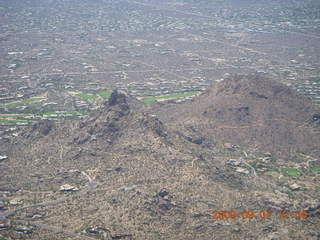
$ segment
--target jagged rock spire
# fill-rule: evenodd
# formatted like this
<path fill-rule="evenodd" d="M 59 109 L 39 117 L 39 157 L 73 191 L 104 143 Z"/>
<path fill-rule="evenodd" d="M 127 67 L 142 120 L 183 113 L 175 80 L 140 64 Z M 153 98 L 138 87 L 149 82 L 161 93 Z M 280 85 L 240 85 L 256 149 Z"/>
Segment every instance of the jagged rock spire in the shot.
<path fill-rule="evenodd" d="M 108 101 L 108 105 L 111 106 L 113 106 L 119 104 L 127 104 L 126 95 L 123 93 L 119 92 L 116 90 L 114 90 L 111 95 Z"/>

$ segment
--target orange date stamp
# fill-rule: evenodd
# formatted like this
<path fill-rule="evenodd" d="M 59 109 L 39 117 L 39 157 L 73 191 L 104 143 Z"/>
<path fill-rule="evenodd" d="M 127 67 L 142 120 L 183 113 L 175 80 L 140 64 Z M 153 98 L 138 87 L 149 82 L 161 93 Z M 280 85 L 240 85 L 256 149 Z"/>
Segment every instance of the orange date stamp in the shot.
<path fill-rule="evenodd" d="M 270 218 L 275 216 L 281 219 L 292 219 L 303 220 L 308 218 L 308 214 L 307 210 L 297 210 L 293 211 L 287 210 L 260 210 L 256 211 L 252 210 L 245 210 L 238 212 L 234 210 L 213 210 L 211 213 L 211 218 L 214 220 L 221 220 L 232 219 L 237 220 L 235 219 L 243 220 L 248 219 L 246 220 L 255 219 L 270 219 Z"/>

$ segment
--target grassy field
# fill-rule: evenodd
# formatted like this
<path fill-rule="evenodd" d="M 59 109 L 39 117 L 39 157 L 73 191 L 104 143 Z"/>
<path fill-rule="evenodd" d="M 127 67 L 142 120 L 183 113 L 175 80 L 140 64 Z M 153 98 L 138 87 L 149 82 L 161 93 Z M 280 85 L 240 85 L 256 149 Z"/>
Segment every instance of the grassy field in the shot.
<path fill-rule="evenodd" d="M 0 118 L 8 118 L 19 119 L 24 120 L 31 116 L 34 116 L 31 114 L 0 114 Z"/>
<path fill-rule="evenodd" d="M 86 101 L 90 101 L 95 100 L 100 97 L 104 99 L 108 98 L 111 94 L 111 91 L 109 90 L 102 90 L 95 94 L 91 93 L 84 93 L 80 92 L 75 95 L 76 96 Z"/>
<path fill-rule="evenodd" d="M 100 91 L 96 94 L 105 99 L 109 98 L 110 94 L 111 96 L 112 91 L 110 90 L 104 90 Z"/>
<path fill-rule="evenodd" d="M 50 116 L 54 115 L 61 116 L 70 115 L 77 116 L 85 114 L 79 111 L 56 111 L 54 112 L 46 112 L 37 114 L 34 116 Z"/>
<path fill-rule="evenodd" d="M 29 121 L 25 120 L 12 119 L 8 119 L 0 118 L 0 123 L 7 123 L 12 124 L 25 123 L 29 123 Z"/>
<path fill-rule="evenodd" d="M 27 113 L 23 114 L 17 114 L 13 112 L 12 114 L 0 114 L 0 124 L 9 124 L 16 125 L 30 123 L 42 117 L 47 117 L 51 118 L 64 117 L 81 116 L 87 113 L 84 111 L 54 111 L 50 112 L 35 112 L 31 114 Z M 85 93 L 72 89 L 60 89 L 61 91 L 69 93 L 74 96 L 78 97 L 86 101 L 93 101 L 99 98 L 106 99 L 110 96 L 112 91 L 108 90 L 101 90 L 96 93 Z M 0 108 L 11 108 L 28 105 L 28 104 L 40 102 L 46 99 L 46 98 L 42 96 L 33 97 L 26 99 L 21 100 L 2 104 L 0 104 Z"/>
<path fill-rule="evenodd" d="M 299 178 L 301 175 L 301 173 L 298 169 L 294 168 L 281 168 L 281 171 L 284 175 L 289 176 L 295 178 Z"/>
<path fill-rule="evenodd" d="M 320 172 L 320 167 L 318 166 L 313 166 L 315 167 L 310 167 L 310 170 L 313 171 Z"/>
<path fill-rule="evenodd" d="M 33 98 L 24 99 L 20 101 L 18 101 L 2 104 L 1 103 L 0 108 L 9 107 L 14 107 L 21 106 L 33 103 L 39 102 L 45 99 L 45 97 L 31 97 Z"/>
<path fill-rule="evenodd" d="M 100 97 L 104 99 L 108 98 L 111 94 L 112 91 L 110 90 L 102 90 L 96 93 L 84 93 L 80 91 L 72 89 L 61 89 L 61 91 L 65 92 L 70 93 L 70 94 L 80 98 L 83 100 L 87 101 L 91 101 L 95 100 Z"/>
<path fill-rule="evenodd" d="M 87 93 L 79 93 L 74 96 L 76 96 L 82 99 L 83 100 L 87 101 L 91 101 L 96 99 L 99 97 L 95 94 Z"/>
<path fill-rule="evenodd" d="M 198 91 L 193 91 L 195 92 L 188 92 L 184 93 L 172 94 L 156 96 L 142 98 L 139 100 L 146 104 L 149 104 L 155 102 L 156 100 L 163 99 L 175 99 L 188 97 L 193 96 L 199 93 Z"/>
<path fill-rule="evenodd" d="M 43 117 L 54 117 L 81 116 L 87 113 L 83 112 L 77 111 L 56 111 L 54 112 L 46 112 L 34 114 L 0 114 L 0 123 L 16 125 L 14 124 L 29 123 L 30 123 L 38 118 Z M 34 118 L 32 121 L 31 118 Z"/>

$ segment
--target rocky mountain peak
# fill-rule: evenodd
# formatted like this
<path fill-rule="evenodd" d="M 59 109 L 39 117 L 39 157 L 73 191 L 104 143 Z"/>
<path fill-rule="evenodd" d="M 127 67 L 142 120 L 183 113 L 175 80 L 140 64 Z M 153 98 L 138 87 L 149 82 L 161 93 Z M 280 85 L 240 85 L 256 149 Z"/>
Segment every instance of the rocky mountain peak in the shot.
<path fill-rule="evenodd" d="M 130 108 L 129 103 L 128 103 L 126 94 L 116 90 L 114 91 L 113 91 L 108 100 L 103 103 L 99 111 L 92 115 L 94 119 L 100 118 L 107 119 L 111 119 L 109 118 L 115 119 L 113 118 L 118 119 L 121 117 L 128 115 L 130 112 Z"/>
<path fill-rule="evenodd" d="M 112 93 L 108 100 L 104 103 L 104 107 L 102 110 L 103 112 L 107 111 L 108 112 L 113 112 L 117 113 L 116 115 L 122 116 L 127 115 L 130 111 L 130 107 L 127 101 L 127 96 L 123 93 L 116 90 L 112 92 Z"/>
<path fill-rule="evenodd" d="M 117 91 L 119 90 L 114 90 L 111 95 L 107 102 L 105 103 L 109 106 L 113 106 L 118 104 L 119 105 L 125 105 L 127 104 L 126 95 L 124 93 Z"/>

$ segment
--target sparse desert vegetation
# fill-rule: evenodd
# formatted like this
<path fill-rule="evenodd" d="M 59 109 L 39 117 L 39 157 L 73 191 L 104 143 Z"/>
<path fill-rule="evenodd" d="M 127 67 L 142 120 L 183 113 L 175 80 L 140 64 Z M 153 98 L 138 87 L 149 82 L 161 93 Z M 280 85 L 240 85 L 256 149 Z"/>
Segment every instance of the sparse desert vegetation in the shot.
<path fill-rule="evenodd" d="M 102 0 L 30 0 L 26 1 L 12 0 L 0 2 L 0 240 L 27 239 L 38 240 L 109 239 L 131 240 L 184 239 L 260 239 L 264 240 L 293 239 L 319 240 L 320 192 L 320 135 L 320 95 L 319 0 L 298 1 L 286 0 L 265 1 L 225 0 L 221 1 L 175 0 L 126 0 L 120 1 Z"/>

